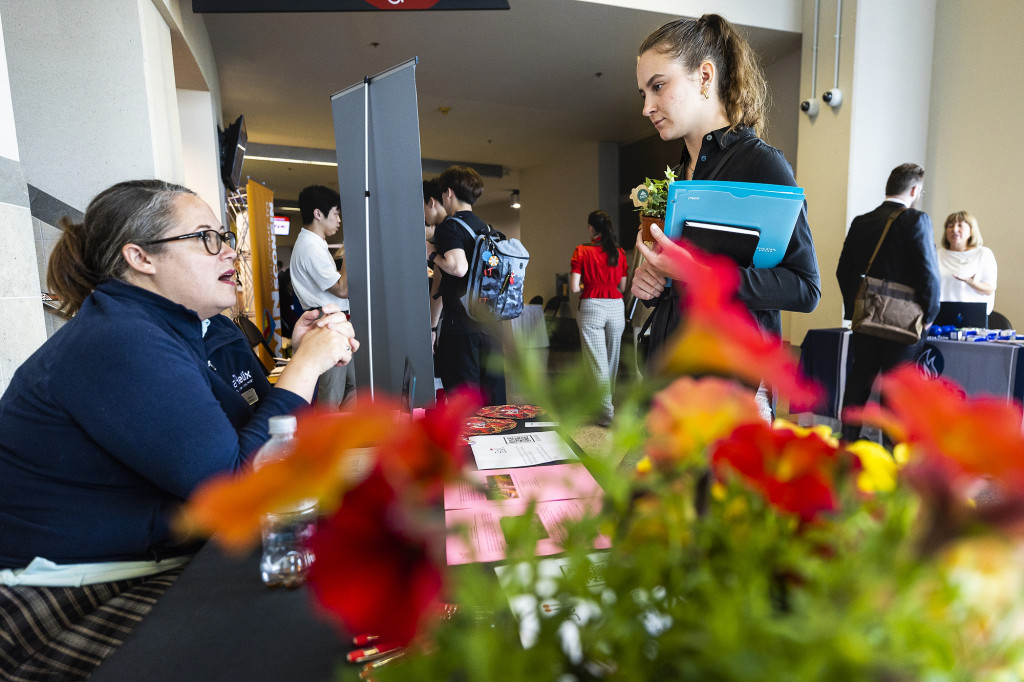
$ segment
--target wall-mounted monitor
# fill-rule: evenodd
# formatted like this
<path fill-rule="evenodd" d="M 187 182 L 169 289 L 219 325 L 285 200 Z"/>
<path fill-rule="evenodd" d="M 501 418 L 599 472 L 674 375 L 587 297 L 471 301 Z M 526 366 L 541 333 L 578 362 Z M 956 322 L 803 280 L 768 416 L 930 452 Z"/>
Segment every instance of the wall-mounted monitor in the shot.
<path fill-rule="evenodd" d="M 272 219 L 273 234 L 277 236 L 288 236 L 290 232 L 290 217 L 275 215 Z"/>
<path fill-rule="evenodd" d="M 241 179 L 241 174 L 247 140 L 247 134 L 244 119 L 242 115 L 224 131 L 219 131 L 221 162 L 221 173 L 223 182 L 228 189 L 233 191 L 238 189 Z"/>

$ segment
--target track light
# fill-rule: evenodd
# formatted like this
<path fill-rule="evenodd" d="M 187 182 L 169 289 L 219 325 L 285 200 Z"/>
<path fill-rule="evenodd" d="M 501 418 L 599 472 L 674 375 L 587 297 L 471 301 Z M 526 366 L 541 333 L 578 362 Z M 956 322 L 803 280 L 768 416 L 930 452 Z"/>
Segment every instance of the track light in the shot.
<path fill-rule="evenodd" d="M 511 193 L 510 203 L 510 207 L 514 209 L 518 209 L 521 207 L 519 191 L 518 189 L 514 189 Z"/>

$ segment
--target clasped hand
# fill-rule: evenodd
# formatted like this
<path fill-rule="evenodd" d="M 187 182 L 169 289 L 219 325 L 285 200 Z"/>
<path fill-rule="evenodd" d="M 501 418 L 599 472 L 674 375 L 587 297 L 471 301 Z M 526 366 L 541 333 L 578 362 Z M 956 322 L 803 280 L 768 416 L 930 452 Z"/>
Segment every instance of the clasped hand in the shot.
<path fill-rule="evenodd" d="M 292 339 L 293 347 L 297 350 L 304 337 L 310 332 L 314 337 L 320 329 L 338 334 L 345 338 L 345 343 L 338 348 L 333 349 L 333 354 L 338 356 L 337 364 L 344 365 L 351 361 L 353 353 L 357 351 L 360 345 L 355 336 L 354 329 L 344 313 L 335 304 L 329 304 L 319 309 L 308 310 L 301 316 L 294 327 Z M 339 346 L 337 339 L 331 339 L 331 346 Z"/>
<path fill-rule="evenodd" d="M 642 233 L 638 232 L 636 243 L 636 247 L 644 259 L 635 270 L 631 288 L 632 294 L 642 300 L 651 300 L 661 295 L 667 285 L 667 279 L 679 279 L 683 273 L 679 265 L 679 260 L 693 259 L 686 248 L 674 242 L 653 224 L 650 229 L 651 235 L 654 239 L 653 248 L 647 246 L 642 239 Z"/>

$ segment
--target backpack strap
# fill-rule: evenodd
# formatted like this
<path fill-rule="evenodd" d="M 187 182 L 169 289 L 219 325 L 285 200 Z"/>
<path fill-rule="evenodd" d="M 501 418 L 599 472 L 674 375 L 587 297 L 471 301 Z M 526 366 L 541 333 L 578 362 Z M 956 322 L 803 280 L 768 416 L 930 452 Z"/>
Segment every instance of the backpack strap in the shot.
<path fill-rule="evenodd" d="M 452 215 L 450 218 L 463 226 L 471 235 L 474 239 L 480 235 L 469 226 L 465 221 L 460 218 L 456 216 Z"/>

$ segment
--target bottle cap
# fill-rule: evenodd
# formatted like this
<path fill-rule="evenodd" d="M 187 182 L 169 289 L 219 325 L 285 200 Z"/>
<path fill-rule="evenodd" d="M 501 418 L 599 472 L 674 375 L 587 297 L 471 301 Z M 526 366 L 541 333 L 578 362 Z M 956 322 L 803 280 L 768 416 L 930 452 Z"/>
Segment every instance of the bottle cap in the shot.
<path fill-rule="evenodd" d="M 283 415 L 271 417 L 268 422 L 268 431 L 270 435 L 288 434 L 292 434 L 296 431 L 297 425 L 297 421 L 295 415 Z"/>

